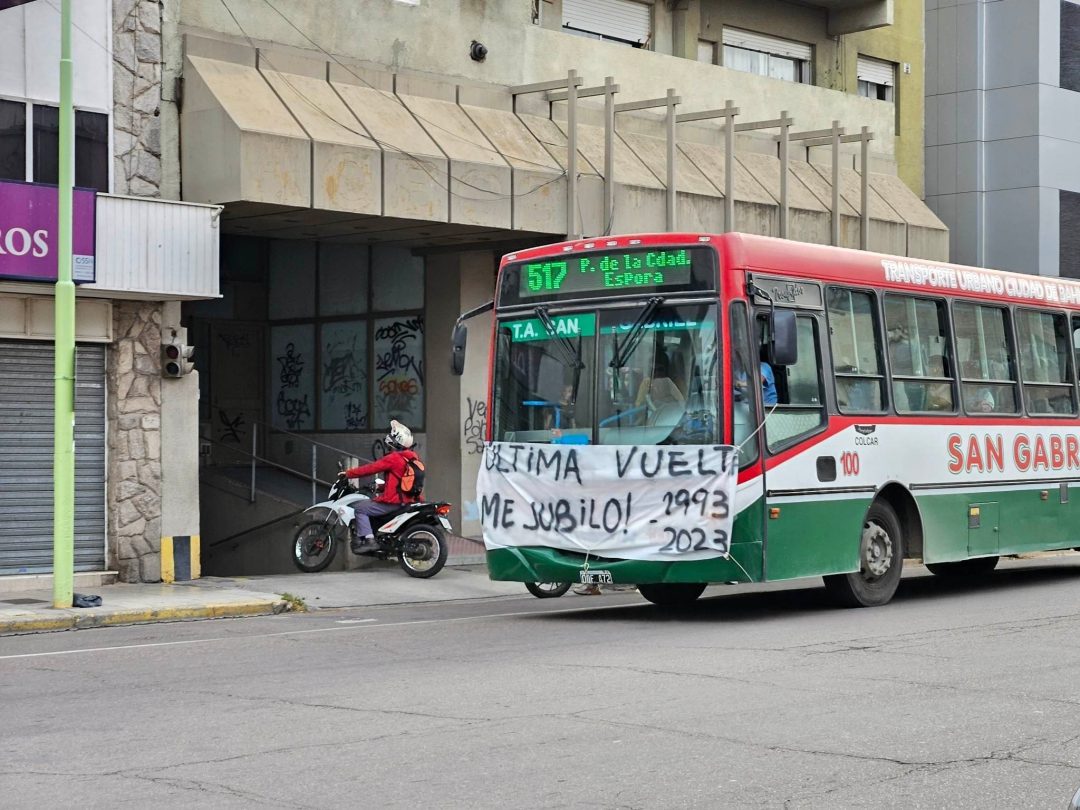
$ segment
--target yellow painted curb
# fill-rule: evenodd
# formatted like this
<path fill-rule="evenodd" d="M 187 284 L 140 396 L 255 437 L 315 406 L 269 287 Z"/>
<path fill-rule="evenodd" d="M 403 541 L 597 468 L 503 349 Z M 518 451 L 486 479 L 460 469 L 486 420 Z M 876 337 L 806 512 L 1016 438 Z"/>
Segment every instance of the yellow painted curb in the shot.
<path fill-rule="evenodd" d="M 287 611 L 288 605 L 283 601 L 246 603 L 229 603 L 173 608 L 119 611 L 110 613 L 71 614 L 53 618 L 32 617 L 0 620 L 0 635 L 62 631 L 135 624 L 221 618 L 236 618 L 248 616 L 277 614 Z"/>
<path fill-rule="evenodd" d="M 47 619 L 33 618 L 9 620 L 0 621 L 0 635 L 6 635 L 19 633 L 47 632 L 68 630 L 74 628 L 76 616 L 63 616 L 65 617 Z"/>

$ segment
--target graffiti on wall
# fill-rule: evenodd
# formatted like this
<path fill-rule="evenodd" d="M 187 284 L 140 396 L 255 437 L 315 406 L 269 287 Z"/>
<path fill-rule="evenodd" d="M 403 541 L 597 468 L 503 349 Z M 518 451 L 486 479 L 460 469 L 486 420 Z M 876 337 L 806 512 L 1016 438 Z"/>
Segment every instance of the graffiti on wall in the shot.
<path fill-rule="evenodd" d="M 341 429 L 356 430 L 366 428 L 368 424 L 367 401 L 366 334 L 362 322 L 325 324 L 322 329 L 321 426 L 325 429 Z"/>
<path fill-rule="evenodd" d="M 219 441 L 226 443 L 241 443 L 241 435 L 244 431 L 245 422 L 243 413 L 239 413 L 234 416 L 230 416 L 224 409 L 219 409 L 218 413 L 220 425 L 220 430 L 218 436 Z"/>
<path fill-rule="evenodd" d="M 315 397 L 314 386 L 314 369 L 311 360 L 314 355 L 314 330 L 311 325 L 274 327 L 272 331 L 272 354 L 274 358 L 273 389 L 274 426 L 292 430 L 305 430 L 314 427 L 312 408 Z"/>
<path fill-rule="evenodd" d="M 374 424 L 386 424 L 391 419 L 397 419 L 407 424 L 421 424 L 423 417 L 424 356 L 424 322 L 422 316 L 377 319 L 374 334 L 374 349 L 376 380 Z"/>
<path fill-rule="evenodd" d="M 483 452 L 484 439 L 486 434 L 487 420 L 486 401 L 467 397 L 467 408 L 468 412 L 463 427 L 463 442 L 467 455 L 477 455 Z"/>

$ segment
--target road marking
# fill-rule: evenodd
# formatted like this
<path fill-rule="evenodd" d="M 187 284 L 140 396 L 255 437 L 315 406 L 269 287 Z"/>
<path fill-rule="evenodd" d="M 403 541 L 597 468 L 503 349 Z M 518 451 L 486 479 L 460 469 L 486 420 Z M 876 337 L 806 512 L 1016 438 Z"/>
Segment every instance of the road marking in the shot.
<path fill-rule="evenodd" d="M 343 624 L 347 625 L 356 624 L 368 623 L 378 621 L 374 618 L 365 618 L 363 619 L 355 619 L 337 620 L 336 623 L 339 624 Z"/>
<path fill-rule="evenodd" d="M 591 608 L 585 607 L 540 611 L 521 611 L 452 618 L 415 620 L 359 626 L 355 624 L 348 626 L 321 628 L 239 636 L 227 636 L 212 638 L 101 647 L 8 655 L 0 655 L 0 661 L 89 653 L 224 642 L 232 642 L 309 634 L 335 632 L 366 629 L 378 629 L 408 626 L 473 621 L 486 619 L 579 612 L 620 609 L 643 606 L 640 602 L 618 605 L 598 605 Z"/>

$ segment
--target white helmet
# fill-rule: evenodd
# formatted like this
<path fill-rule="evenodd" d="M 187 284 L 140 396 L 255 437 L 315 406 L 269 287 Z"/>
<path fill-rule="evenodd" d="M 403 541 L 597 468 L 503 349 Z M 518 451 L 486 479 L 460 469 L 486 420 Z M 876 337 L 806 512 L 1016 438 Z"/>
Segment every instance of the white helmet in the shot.
<path fill-rule="evenodd" d="M 412 447 L 414 443 L 414 438 L 412 433 L 406 426 L 395 420 L 391 420 L 389 431 L 385 439 L 385 443 L 392 448 L 403 449 L 408 449 Z"/>

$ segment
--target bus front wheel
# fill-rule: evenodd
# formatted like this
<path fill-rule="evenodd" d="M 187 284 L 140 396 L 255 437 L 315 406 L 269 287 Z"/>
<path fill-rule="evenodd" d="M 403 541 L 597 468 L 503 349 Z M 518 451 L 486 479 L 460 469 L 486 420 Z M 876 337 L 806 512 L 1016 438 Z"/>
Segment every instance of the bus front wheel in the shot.
<path fill-rule="evenodd" d="M 890 601 L 896 590 L 900 579 L 904 553 L 903 537 L 900 522 L 893 508 L 885 500 L 877 500 L 870 506 L 861 536 L 859 554 L 860 569 L 852 573 L 825 576 L 824 581 L 827 592 L 836 602 L 845 607 L 868 607 L 884 605 Z"/>
<path fill-rule="evenodd" d="M 702 594 L 706 587 L 706 583 L 654 583 L 652 584 L 641 584 L 637 586 L 640 595 L 652 603 L 661 606 L 679 606 L 691 604 Z"/>

